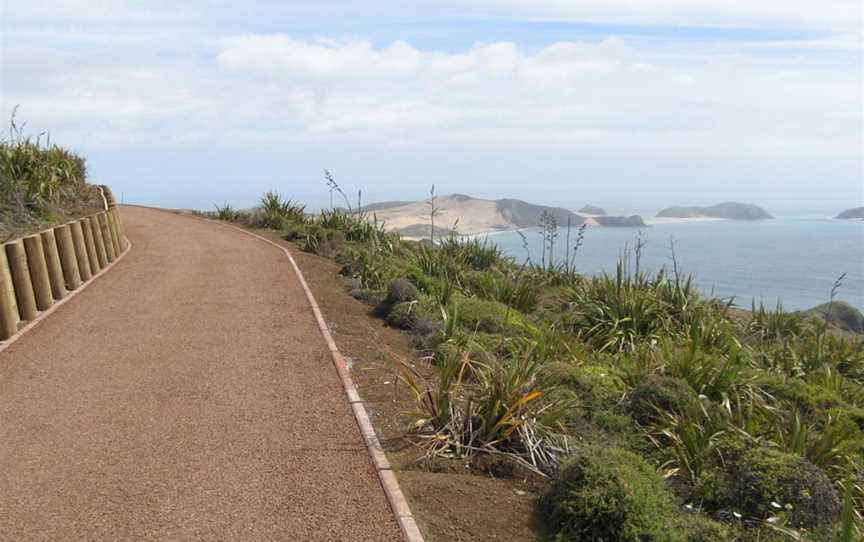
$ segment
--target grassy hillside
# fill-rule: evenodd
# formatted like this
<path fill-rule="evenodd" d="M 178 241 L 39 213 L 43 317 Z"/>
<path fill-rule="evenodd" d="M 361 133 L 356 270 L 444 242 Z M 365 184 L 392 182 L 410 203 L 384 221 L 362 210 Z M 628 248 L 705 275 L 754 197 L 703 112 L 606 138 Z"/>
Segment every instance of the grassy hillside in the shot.
<path fill-rule="evenodd" d="M 87 183 L 87 173 L 84 159 L 68 150 L 53 144 L 46 136 L 32 137 L 24 136 L 15 124 L 13 119 L 9 140 L 0 141 L 0 242 L 54 223 L 62 222 L 76 216 L 102 209 L 102 201 L 99 189 Z"/>
<path fill-rule="evenodd" d="M 416 393 L 416 403 L 403 427 L 427 458 L 465 462 L 487 457 L 502 458 L 547 480 L 538 510 L 556 540 L 703 541 L 860 540 L 864 507 L 864 343 L 861 336 L 835 330 L 821 318 L 756 307 L 750 312 L 735 310 L 721 300 L 700 297 L 688 277 L 640 272 L 637 253 L 621 261 L 615 274 L 588 279 L 571 271 L 570 263 L 544 260 L 543 265 L 519 264 L 503 256 L 496 245 L 447 237 L 437 243 L 404 241 L 361 214 L 332 209 L 310 218 L 300 206 L 268 193 L 259 211 L 245 214 L 222 208 L 214 217 L 275 229 L 306 251 L 334 258 L 353 284 L 353 294 L 390 325 L 411 334 L 418 350 L 418 362 L 397 364 L 403 381 Z M 432 363 L 428 370 L 417 370 L 423 359 Z"/>

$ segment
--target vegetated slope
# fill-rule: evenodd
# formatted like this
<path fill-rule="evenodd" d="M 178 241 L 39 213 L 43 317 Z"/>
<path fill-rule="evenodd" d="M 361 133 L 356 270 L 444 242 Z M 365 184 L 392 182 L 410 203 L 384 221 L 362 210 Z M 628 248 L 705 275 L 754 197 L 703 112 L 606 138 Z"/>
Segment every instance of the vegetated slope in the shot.
<path fill-rule="evenodd" d="M 607 215 L 607 212 L 602 208 L 592 205 L 588 204 L 580 208 L 578 212 L 582 214 L 591 215 L 595 215 L 600 216 Z"/>
<path fill-rule="evenodd" d="M 541 214 L 546 213 L 551 215 L 559 225 L 566 225 L 569 219 L 572 225 L 580 225 L 585 219 L 581 216 L 567 209 L 559 207 L 552 207 L 532 204 L 518 199 L 506 199 L 498 199 L 494 202 L 498 211 L 509 223 L 518 228 L 536 227 L 540 222 Z"/>
<path fill-rule="evenodd" d="M 640 271 L 633 254 L 621 258 L 614 275 L 580 277 L 568 263 L 544 257 L 542 265 L 516 264 L 491 243 L 476 239 L 442 238 L 438 243 L 408 242 L 359 216 L 332 209 L 313 219 L 296 216 L 282 225 L 282 235 L 307 251 L 334 257 L 352 286 L 352 294 L 393 327 L 411 334 L 418 350 L 418 358 L 397 364 L 402 380 L 418 397 L 404 428 L 425 464 L 451 461 L 457 470 L 491 457 L 510 460 L 512 477 L 529 471 L 549 478 L 540 511 L 558 540 L 778 541 L 793 531 L 800 541 L 860 539 L 864 509 L 864 342 L 861 335 L 835 332 L 823 319 L 756 306 L 750 312 L 734 310 L 723 300 L 702 297 L 688 277 Z"/>
<path fill-rule="evenodd" d="M 401 206 L 407 205 L 413 203 L 409 201 L 385 201 L 383 202 L 378 202 L 365 205 L 361 208 L 362 211 L 369 212 L 374 212 Z"/>
<path fill-rule="evenodd" d="M 852 305 L 843 301 L 834 301 L 817 306 L 804 312 L 805 315 L 818 317 L 824 320 L 828 323 L 842 330 L 857 333 L 864 333 L 864 314 Z"/>
<path fill-rule="evenodd" d="M 858 207 L 856 208 L 849 209 L 842 212 L 835 217 L 838 219 L 864 219 L 864 207 Z"/>
<path fill-rule="evenodd" d="M 755 205 L 735 202 L 725 202 L 715 205 L 706 207 L 694 206 L 675 206 L 664 209 L 657 213 L 656 217 L 675 218 L 686 218 L 703 217 L 720 218 L 734 220 L 750 220 L 769 219 L 774 218 L 761 207 Z"/>
<path fill-rule="evenodd" d="M 586 222 L 586 217 L 565 208 L 539 205 L 516 199 L 487 200 L 460 194 L 438 196 L 434 199 L 436 235 L 446 235 L 454 231 L 460 234 L 470 234 L 494 231 L 512 230 L 538 226 L 542 215 L 550 216 L 558 225 L 565 226 L 569 222 L 571 226 L 578 226 Z M 429 236 L 431 229 L 432 198 L 413 202 L 385 202 L 366 205 L 363 209 L 369 216 L 384 224 L 386 229 L 409 238 L 421 238 Z M 641 217 L 612 217 L 604 216 L 587 219 L 591 225 L 610 226 L 644 226 Z"/>
<path fill-rule="evenodd" d="M 50 143 L 42 137 L 33 138 L 24 136 L 17 128 L 13 121 L 10 139 L 0 142 L 0 242 L 36 230 L 46 225 L 61 222 L 102 208 L 101 195 L 96 187 L 87 183 L 87 173 L 84 159 L 71 151 Z"/>

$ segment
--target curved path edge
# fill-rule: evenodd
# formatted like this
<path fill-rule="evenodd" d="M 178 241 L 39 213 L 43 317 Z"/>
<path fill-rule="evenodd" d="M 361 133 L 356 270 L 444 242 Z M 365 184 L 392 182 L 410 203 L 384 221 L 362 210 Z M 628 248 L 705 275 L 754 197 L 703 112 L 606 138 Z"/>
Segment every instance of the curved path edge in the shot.
<path fill-rule="evenodd" d="M 69 292 L 63 299 L 56 301 L 47 309 L 43 311 L 33 320 L 29 322 L 14 335 L 5 341 L 0 342 L 0 353 L 5 350 L 44 320 L 69 301 L 81 293 L 103 275 L 109 271 L 127 255 L 132 249 L 132 243 L 126 238 L 127 247 L 123 252 L 104 268 L 94 275 L 87 281 L 82 283 L 78 288 Z"/>
<path fill-rule="evenodd" d="M 423 537 L 414 519 L 407 502 L 377 437 L 362 401 L 355 387 L 346 364 L 331 334 L 321 311 L 298 265 L 287 248 L 271 240 L 243 228 L 219 221 L 212 222 L 234 229 L 280 249 L 288 259 L 300 283 L 311 306 L 320 331 L 325 339 L 333 362 L 341 380 L 344 391 L 352 408 L 352 412 L 360 430 L 381 485 L 386 495 L 388 502 L 406 541 L 411 542 L 424 542 Z"/>

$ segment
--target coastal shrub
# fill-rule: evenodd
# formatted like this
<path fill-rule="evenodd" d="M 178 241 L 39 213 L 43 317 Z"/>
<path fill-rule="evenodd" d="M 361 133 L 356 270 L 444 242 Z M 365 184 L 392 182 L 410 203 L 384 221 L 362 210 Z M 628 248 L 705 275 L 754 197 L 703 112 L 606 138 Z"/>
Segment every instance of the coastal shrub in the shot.
<path fill-rule="evenodd" d="M 641 424 L 648 424 L 657 419 L 660 412 L 669 412 L 681 415 L 686 415 L 697 413 L 700 409 L 699 399 L 692 388 L 683 380 L 669 376 L 655 374 L 649 376 L 632 390 L 629 396 L 627 406 L 632 417 Z"/>
<path fill-rule="evenodd" d="M 241 217 L 241 213 L 233 208 L 227 201 L 224 205 L 215 205 L 215 212 L 211 216 L 217 219 L 227 221 L 237 221 Z"/>
<path fill-rule="evenodd" d="M 543 284 L 535 275 L 523 267 L 517 270 L 502 271 L 498 270 L 474 271 L 465 274 L 465 286 L 467 291 L 485 299 L 498 301 L 525 313 L 532 312 L 539 302 Z"/>
<path fill-rule="evenodd" d="M 693 495 L 700 501 L 705 509 L 715 512 L 738 513 L 746 518 L 764 520 L 782 513 L 787 517 L 790 526 L 816 531 L 830 528 L 840 513 L 840 500 L 832 483 L 825 473 L 808 461 L 800 457 L 773 449 L 730 440 L 725 443 L 714 469 L 705 470 L 696 482 Z"/>
<path fill-rule="evenodd" d="M 443 259 L 459 263 L 475 270 L 485 270 L 505 260 L 502 249 L 496 244 L 488 240 L 475 237 L 466 239 L 451 235 L 440 240 L 436 247 Z"/>
<path fill-rule="evenodd" d="M 414 262 L 406 266 L 406 272 L 405 276 L 409 280 L 423 292 L 431 295 L 435 295 L 439 288 L 439 281 L 423 272 Z"/>
<path fill-rule="evenodd" d="M 510 309 L 502 303 L 473 297 L 467 298 L 461 297 L 453 302 L 458 306 L 461 325 L 469 330 L 496 334 L 505 332 L 518 335 L 525 331 L 529 326 L 522 315 L 514 309 Z"/>
<path fill-rule="evenodd" d="M 729 526 L 701 515 L 693 514 L 689 514 L 680 521 L 678 527 L 685 533 L 685 542 L 729 542 L 734 539 Z"/>
<path fill-rule="evenodd" d="M 301 224 L 306 221 L 305 210 L 305 206 L 288 199 L 283 198 L 277 191 L 270 190 L 260 199 L 260 206 L 253 225 L 257 227 L 281 230 L 288 224 Z"/>
<path fill-rule="evenodd" d="M 385 304 L 392 306 L 398 303 L 416 301 L 420 298 L 420 293 L 416 287 L 408 280 L 404 278 L 397 278 L 389 283 Z"/>
<path fill-rule="evenodd" d="M 384 289 L 393 278 L 402 274 L 403 270 L 394 264 L 391 258 L 386 254 L 374 249 L 369 248 L 363 245 L 357 246 L 346 244 L 339 251 L 338 261 L 342 264 L 341 274 L 359 279 L 363 287 L 374 289 Z"/>
<path fill-rule="evenodd" d="M 601 351 L 620 352 L 632 352 L 641 344 L 656 344 L 667 338 L 680 338 L 684 336 L 699 304 L 695 290 L 689 285 L 685 291 L 676 281 L 668 280 L 663 269 L 653 276 L 639 272 L 630 274 L 625 261 L 618 261 L 614 277 L 607 274 L 582 281 L 570 289 L 570 308 L 566 322 L 569 328 L 591 346 Z"/>
<path fill-rule="evenodd" d="M 472 359 L 488 364 L 496 363 L 499 359 L 510 354 L 509 345 L 512 341 L 502 335 L 485 333 L 478 331 L 467 332 L 460 330 L 439 346 L 439 355 L 447 355 L 457 352 L 464 352 Z"/>
<path fill-rule="evenodd" d="M 807 420 L 811 421 L 825 410 L 835 408 L 843 408 L 848 406 L 838 393 L 815 384 L 810 383 L 800 378 L 786 376 L 782 374 L 763 372 L 759 372 L 753 383 L 776 399 L 793 405 L 793 409 L 802 412 Z"/>
<path fill-rule="evenodd" d="M 387 312 L 385 320 L 390 326 L 402 329 L 412 329 L 418 321 L 418 310 L 416 302 L 402 302 L 391 306 L 390 310 Z"/>
<path fill-rule="evenodd" d="M 102 200 L 97 187 L 87 182 L 87 167 L 84 159 L 70 150 L 51 143 L 50 138 L 43 135 L 35 137 L 26 136 L 15 120 L 16 108 L 11 119 L 8 139 L 0 141 L 0 230 L 7 221 L 13 224 L 36 223 L 48 219 L 55 220 L 69 214 L 76 214 L 101 208 Z"/>
<path fill-rule="evenodd" d="M 564 463 L 557 478 L 540 501 L 540 509 L 558 542 L 597 541 L 642 542 L 667 542 L 687 540 L 680 529 L 675 529 L 677 507 L 673 496 L 652 467 L 639 456 L 631 452 L 613 447 L 587 446 Z"/>
<path fill-rule="evenodd" d="M 385 294 L 378 290 L 363 288 L 357 288 L 350 291 L 350 295 L 356 299 L 364 303 L 373 307 L 378 307 L 385 299 Z"/>
<path fill-rule="evenodd" d="M 725 433 L 722 418 L 711 416 L 705 411 L 697 411 L 686 415 L 671 411 L 661 410 L 657 412 L 657 417 L 646 430 L 647 435 L 657 449 L 655 454 L 664 460 L 663 467 L 667 474 L 688 483 L 695 481 L 710 464 L 715 457 L 720 440 Z"/>
<path fill-rule="evenodd" d="M 340 231 L 347 240 L 360 243 L 368 244 L 370 249 L 391 253 L 399 243 L 399 235 L 386 231 L 383 223 L 378 223 L 374 216 L 371 220 L 365 212 L 350 212 L 340 209 L 322 210 L 315 223 L 326 229 Z"/>
<path fill-rule="evenodd" d="M 441 321 L 425 316 L 415 318 L 412 330 L 412 336 L 415 345 L 420 352 L 427 354 L 431 354 L 438 350 L 439 346 L 443 340 L 444 329 L 444 325 Z"/>
<path fill-rule="evenodd" d="M 548 399 L 536 376 L 540 363 L 532 353 L 531 343 L 523 342 L 521 348 L 514 348 L 508 357 L 489 364 L 473 362 L 466 352 L 457 350 L 443 357 L 437 365 L 437 378 L 427 381 L 405 363 L 400 365 L 402 379 L 416 395 L 419 409 L 413 413 L 415 419 L 414 428 L 426 436 L 422 441 L 431 453 L 444 453 L 450 456 L 470 456 L 478 452 L 490 452 L 507 456 L 542 473 L 550 473 L 556 470 L 559 456 L 567 452 L 566 439 L 552 429 L 567 409 L 568 405 Z M 469 383 L 465 377 L 469 372 L 473 377 Z"/>
<path fill-rule="evenodd" d="M 699 395 L 703 395 L 715 401 L 723 401 L 735 394 L 735 389 L 745 383 L 746 379 L 742 378 L 742 372 L 749 366 L 749 359 L 741 349 L 733 346 L 723 353 L 707 353 L 697 342 L 691 341 L 686 347 L 679 347 L 672 345 L 666 345 L 661 355 L 668 375 L 676 377 L 688 383 L 691 388 Z"/>
<path fill-rule="evenodd" d="M 749 334 L 758 341 L 764 342 L 781 339 L 788 337 L 801 335 L 806 327 L 806 321 L 800 314 L 785 312 L 782 305 L 779 301 L 774 310 L 766 308 L 761 302 L 757 307 L 754 301 L 746 329 Z"/>
<path fill-rule="evenodd" d="M 593 407 L 597 407 L 615 403 L 623 397 L 626 387 L 618 370 L 610 366 L 587 364 L 577 365 L 570 363 L 558 361 L 554 361 L 544 364 L 541 373 L 541 378 L 550 385 L 564 386 L 576 392 L 582 401 Z"/>

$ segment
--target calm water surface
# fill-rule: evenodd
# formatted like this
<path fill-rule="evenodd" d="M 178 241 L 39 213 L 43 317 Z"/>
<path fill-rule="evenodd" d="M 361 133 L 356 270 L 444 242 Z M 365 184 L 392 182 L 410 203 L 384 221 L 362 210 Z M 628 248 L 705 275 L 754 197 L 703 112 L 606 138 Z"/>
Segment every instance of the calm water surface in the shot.
<path fill-rule="evenodd" d="M 836 296 L 864 310 L 864 222 L 813 218 L 780 218 L 754 222 L 732 221 L 655 225 L 640 230 L 625 228 L 588 228 L 575 260 L 577 269 L 586 274 L 614 272 L 616 262 L 627 244 L 632 246 L 639 231 L 644 242 L 642 268 L 653 271 L 671 264 L 669 240 L 674 239 L 679 266 L 684 272 L 692 274 L 701 291 L 720 297 L 734 297 L 736 305 L 749 309 L 752 299 L 773 307 L 779 300 L 787 310 L 805 309 L 828 301 L 833 284 L 842 273 L 847 273 Z M 521 238 L 515 232 L 502 232 L 487 236 L 511 256 L 523 261 L 526 255 Z M 542 241 L 538 230 L 526 230 L 531 256 L 539 262 Z M 557 240 L 558 257 L 563 258 L 566 232 L 562 229 Z M 571 243 L 576 241 L 573 229 Z"/>

